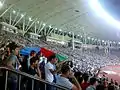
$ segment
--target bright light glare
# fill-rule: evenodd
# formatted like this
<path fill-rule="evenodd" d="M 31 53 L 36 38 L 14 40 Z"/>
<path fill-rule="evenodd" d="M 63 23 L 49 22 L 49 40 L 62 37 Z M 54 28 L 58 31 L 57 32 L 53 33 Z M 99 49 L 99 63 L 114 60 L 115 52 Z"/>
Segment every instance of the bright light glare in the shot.
<path fill-rule="evenodd" d="M 60 28 L 59 31 L 62 31 Z"/>
<path fill-rule="evenodd" d="M 33 18 L 29 17 L 29 21 L 32 21 L 32 19 Z"/>
<path fill-rule="evenodd" d="M 43 27 L 44 26 L 47 24 L 43 23 Z"/>
<path fill-rule="evenodd" d="M 17 11 L 13 10 L 13 14 L 17 13 L 15 12 Z"/>
<path fill-rule="evenodd" d="M 94 40 L 94 38 L 91 39 Z"/>
<path fill-rule="evenodd" d="M 103 39 L 102 42 L 105 42 Z"/>
<path fill-rule="evenodd" d="M 41 22 L 37 21 L 38 24 Z"/>
<path fill-rule="evenodd" d="M 3 6 L 3 4 L 0 0 L 0 10 Z"/>
<path fill-rule="evenodd" d="M 116 20 L 105 11 L 100 4 L 98 0 L 91 0 L 90 3 L 91 8 L 96 12 L 96 14 L 105 19 L 107 22 L 120 29 L 120 22 Z"/>
<path fill-rule="evenodd" d="M 57 30 L 57 28 L 54 29 Z"/>
<path fill-rule="evenodd" d="M 21 14 L 21 17 L 24 17 L 24 14 Z"/>
<path fill-rule="evenodd" d="M 52 28 L 51 24 L 50 26 L 49 24 L 49 28 Z"/>
<path fill-rule="evenodd" d="M 87 38 L 90 39 L 90 37 Z"/>

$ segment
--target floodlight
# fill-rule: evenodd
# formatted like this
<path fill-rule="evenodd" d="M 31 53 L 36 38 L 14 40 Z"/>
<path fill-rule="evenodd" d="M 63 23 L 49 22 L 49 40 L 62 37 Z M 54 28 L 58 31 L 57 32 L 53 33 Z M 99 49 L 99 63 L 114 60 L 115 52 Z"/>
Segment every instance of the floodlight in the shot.
<path fill-rule="evenodd" d="M 50 24 L 49 27 L 50 28 L 52 28 Z"/>
<path fill-rule="evenodd" d="M 90 39 L 90 37 L 87 38 Z"/>
<path fill-rule="evenodd" d="M 21 17 L 24 17 L 24 14 L 21 14 Z"/>
<path fill-rule="evenodd" d="M 29 17 L 29 21 L 32 21 L 32 19 L 33 18 Z"/>
<path fill-rule="evenodd" d="M 60 28 L 59 31 L 62 31 Z"/>
<path fill-rule="evenodd" d="M 117 42 L 113 41 L 114 44 Z"/>
<path fill-rule="evenodd" d="M 94 40 L 94 38 L 91 39 Z"/>
<path fill-rule="evenodd" d="M 43 27 L 44 26 L 47 24 L 43 23 Z"/>
<path fill-rule="evenodd" d="M 103 39 L 102 42 L 105 42 Z"/>
<path fill-rule="evenodd" d="M 15 12 L 17 11 L 13 10 L 13 14 L 17 13 Z"/>
<path fill-rule="evenodd" d="M 3 4 L 0 0 L 0 10 L 3 6 Z"/>
<path fill-rule="evenodd" d="M 39 21 L 36 22 L 39 24 Z"/>

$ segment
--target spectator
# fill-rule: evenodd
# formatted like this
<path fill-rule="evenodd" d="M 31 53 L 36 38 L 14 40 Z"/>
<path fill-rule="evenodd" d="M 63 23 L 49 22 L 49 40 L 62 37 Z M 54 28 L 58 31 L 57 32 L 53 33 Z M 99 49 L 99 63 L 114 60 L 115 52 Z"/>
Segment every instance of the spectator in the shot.
<path fill-rule="evenodd" d="M 48 63 L 45 65 L 45 80 L 51 83 L 53 83 L 53 82 L 55 79 L 55 75 L 57 71 L 56 72 L 55 64 L 57 61 L 57 59 L 55 55 L 54 55 L 50 56 Z M 47 90 L 53 90 L 53 87 L 49 85 L 47 86 Z"/>
<path fill-rule="evenodd" d="M 87 75 L 83 76 L 84 80 L 84 81 L 81 85 L 82 90 L 86 90 L 86 88 L 90 85 L 88 81 L 89 77 L 90 76 Z"/>
<path fill-rule="evenodd" d="M 57 79 L 57 84 L 62 86 L 66 87 L 71 90 L 81 90 L 81 88 L 78 81 L 77 80 L 73 74 L 72 72 L 71 74 L 71 71 L 70 66 L 66 65 L 63 65 L 61 69 L 61 74 Z M 74 83 L 74 84 L 70 82 L 68 78 L 71 78 Z"/>
<path fill-rule="evenodd" d="M 51 56 L 48 62 L 45 66 L 45 80 L 52 83 L 54 79 L 54 74 L 56 73 L 55 66 L 54 66 L 57 61 L 57 59 L 55 55 Z"/>
<path fill-rule="evenodd" d="M 93 77 L 94 78 L 90 78 L 90 86 L 87 86 L 89 87 L 85 90 L 96 90 L 97 79 Z"/>
<path fill-rule="evenodd" d="M 30 65 L 30 60 L 31 58 L 36 56 L 36 51 L 32 50 L 30 53 L 30 55 L 28 61 L 28 69 Z"/>
<path fill-rule="evenodd" d="M 28 72 L 29 74 L 34 76 L 40 79 L 41 79 L 41 73 L 39 67 L 39 62 L 38 64 L 39 58 L 36 57 L 32 57 L 30 60 L 30 66 Z M 32 90 L 32 80 L 30 80 L 32 79 L 28 80 L 28 85 L 27 90 Z M 36 80 L 34 86 L 35 84 L 34 89 L 35 90 L 39 90 L 39 84 Z"/>

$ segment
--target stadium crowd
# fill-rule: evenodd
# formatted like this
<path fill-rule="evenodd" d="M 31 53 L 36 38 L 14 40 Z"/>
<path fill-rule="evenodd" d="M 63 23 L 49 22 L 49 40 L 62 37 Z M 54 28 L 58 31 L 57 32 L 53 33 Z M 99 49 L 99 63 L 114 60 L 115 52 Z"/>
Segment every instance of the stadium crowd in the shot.
<path fill-rule="evenodd" d="M 103 55 L 103 50 L 96 51 L 96 49 L 94 50 L 81 50 L 77 49 L 73 50 L 69 47 L 65 47 L 60 45 L 61 44 L 57 44 L 50 42 L 41 41 L 35 40 L 31 40 L 18 35 L 9 35 L 9 37 L 5 34 L 1 34 L 0 51 L 1 51 L 0 56 L 0 66 L 2 67 L 6 67 L 10 69 L 19 70 L 19 71 L 27 73 L 39 79 L 41 79 L 47 81 L 51 83 L 55 83 L 58 85 L 69 88 L 67 89 L 70 90 L 120 90 L 119 88 L 119 84 L 118 82 L 113 80 L 109 81 L 107 77 L 104 75 L 100 78 L 97 77 L 100 71 L 100 68 L 109 65 L 115 65 L 119 63 L 119 59 L 117 56 L 113 55 Z M 30 53 L 30 55 L 24 56 L 19 53 L 19 50 L 25 47 L 26 46 L 36 46 L 45 47 L 52 50 L 57 53 L 63 53 L 69 56 L 69 60 L 64 61 L 58 63 L 57 59 L 55 55 L 50 56 L 49 58 L 45 58 L 41 52 L 36 53 L 33 49 Z M 17 76 L 13 73 L 9 73 L 8 80 L 8 86 L 9 90 L 18 90 L 17 84 L 18 80 Z M 28 79 L 23 77 L 21 83 L 21 90 L 32 90 L 32 83 L 31 79 Z M 36 81 L 34 85 L 34 90 L 44 90 L 45 86 L 41 83 L 39 83 Z M 0 73 L 0 81 L 1 89 L 4 88 L 3 86 L 4 79 L 3 81 L 4 74 L 1 70 Z M 52 86 L 48 85 L 47 86 L 47 90 L 56 90 L 56 88 Z"/>

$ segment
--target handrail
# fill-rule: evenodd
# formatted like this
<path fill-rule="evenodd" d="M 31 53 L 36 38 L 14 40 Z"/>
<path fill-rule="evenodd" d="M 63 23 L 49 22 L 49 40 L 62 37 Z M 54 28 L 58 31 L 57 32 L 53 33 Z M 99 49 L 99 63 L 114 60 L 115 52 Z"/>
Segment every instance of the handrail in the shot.
<path fill-rule="evenodd" d="M 0 71 L 2 69 L 8 71 L 18 74 L 22 76 L 23 76 L 36 80 L 41 82 L 55 87 L 63 90 L 68 90 L 68 88 L 60 85 L 54 84 L 56 83 L 51 83 L 47 81 L 37 78 L 29 74 L 23 72 L 10 69 L 6 67 L 0 67 Z"/>

